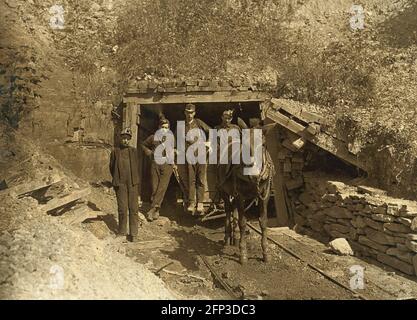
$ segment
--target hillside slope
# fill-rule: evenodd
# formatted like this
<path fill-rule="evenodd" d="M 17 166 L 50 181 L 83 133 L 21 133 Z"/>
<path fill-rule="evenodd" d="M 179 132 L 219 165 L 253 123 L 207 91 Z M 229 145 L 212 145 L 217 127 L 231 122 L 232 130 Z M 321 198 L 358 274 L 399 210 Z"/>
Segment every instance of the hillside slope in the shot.
<path fill-rule="evenodd" d="M 237 78 L 242 76 L 278 84 L 272 95 L 320 105 L 328 115 L 335 134 L 349 142 L 352 151 L 368 164 L 370 176 L 376 184 L 400 196 L 417 197 L 417 138 L 415 134 L 417 95 L 416 91 L 417 53 L 417 3 L 409 0 L 373 0 L 358 2 L 364 9 L 364 29 L 352 30 L 350 24 L 352 16 L 352 2 L 345 0 L 328 1 L 322 0 L 251 1 L 235 0 L 216 0 L 208 3 L 183 0 L 173 2 L 148 0 L 62 1 L 64 22 L 62 30 L 50 26 L 52 1 L 2 0 L 2 35 L 0 52 L 6 62 L 2 64 L 3 89 L 8 93 L 2 96 L 2 116 L 25 132 L 49 146 L 49 150 L 76 172 L 92 180 L 108 178 L 105 164 L 113 137 L 112 108 L 119 103 L 128 79 L 138 77 L 218 77 Z M 7 85 L 17 71 L 24 83 L 20 86 Z M 29 64 L 30 70 L 17 70 L 12 61 L 15 56 L 22 56 L 19 68 Z M 78 132 L 82 132 L 83 141 L 73 141 Z M 85 164 L 93 158 L 98 167 Z M 80 157 L 74 158 L 74 149 Z M 11 97 L 18 103 L 11 104 Z"/>

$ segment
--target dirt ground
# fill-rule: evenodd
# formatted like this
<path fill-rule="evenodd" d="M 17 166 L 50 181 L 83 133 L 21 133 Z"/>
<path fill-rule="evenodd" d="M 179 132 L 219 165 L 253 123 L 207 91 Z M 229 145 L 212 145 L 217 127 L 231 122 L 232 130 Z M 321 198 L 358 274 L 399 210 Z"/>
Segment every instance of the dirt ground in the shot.
<path fill-rule="evenodd" d="M 149 223 L 144 220 L 140 230 L 140 242 L 134 244 L 121 240 L 126 247 L 126 253 L 136 261 L 144 264 L 151 270 L 157 273 L 170 289 L 186 298 L 209 299 L 229 299 L 233 298 L 254 299 L 358 299 L 362 296 L 367 299 L 409 299 L 417 296 L 417 285 L 415 279 L 400 275 L 371 261 L 366 261 L 357 257 L 342 257 L 332 254 L 325 245 L 311 238 L 297 234 L 291 230 L 276 231 L 272 227 L 269 234 L 280 243 L 297 254 L 302 260 L 296 258 L 271 242 L 269 247 L 273 257 L 267 265 L 261 259 L 260 235 L 248 228 L 248 242 L 249 262 L 243 266 L 239 264 L 239 251 L 237 247 L 223 247 L 223 219 L 203 222 L 182 212 L 181 205 L 175 205 L 174 193 L 170 193 L 162 209 L 160 220 Z M 309 267 L 307 262 L 319 268 L 327 275 L 348 287 L 352 276 L 349 269 L 353 265 L 363 266 L 365 271 L 365 288 L 354 293 L 345 289 Z M 116 225 L 116 220 L 109 220 L 111 210 L 115 210 L 112 193 L 109 188 L 106 192 L 109 197 L 105 207 L 110 212 L 105 221 L 88 221 L 84 226 L 100 237 L 110 236 Z M 211 265 L 218 275 L 233 291 L 233 296 L 226 292 L 204 263 L 202 257 Z M 104 186 L 100 186 L 92 196 L 101 197 Z M 252 216 L 249 222 L 253 225 L 258 226 L 256 218 Z"/>
<path fill-rule="evenodd" d="M 249 262 L 243 266 L 239 264 L 239 252 L 237 247 L 223 247 L 223 219 L 201 222 L 198 218 L 185 214 L 177 202 L 175 190 L 169 189 L 165 198 L 160 219 L 149 224 L 140 213 L 141 223 L 139 232 L 140 242 L 130 243 L 123 237 L 116 237 L 117 223 L 117 206 L 114 192 L 108 182 L 90 183 L 76 177 L 62 167 L 51 157 L 18 135 L 13 137 L 5 133 L 0 141 L 2 148 L 9 151 L 0 155 L 0 175 L 14 177 L 7 180 L 18 186 L 24 185 L 35 178 L 60 176 L 62 180 L 40 193 L 35 192 L 23 197 L 16 197 L 8 189 L 0 191 L 0 289 L 1 299 L 169 299 L 173 298 L 192 299 L 357 299 L 415 299 L 417 295 L 417 280 L 395 272 L 372 261 L 367 261 L 358 257 L 342 257 L 332 254 L 325 245 L 309 237 L 300 235 L 291 230 L 270 228 L 270 237 L 280 245 L 270 242 L 271 260 L 267 265 L 261 260 L 260 237 L 253 229 L 248 229 L 248 244 Z M 70 208 L 52 215 L 42 210 L 42 203 L 49 198 L 58 198 L 74 189 L 89 187 L 90 193 L 82 200 L 96 215 L 81 222 L 70 224 L 74 210 Z M 353 292 L 348 289 L 351 277 L 349 267 L 360 264 L 364 269 L 365 289 Z M 55 280 L 53 266 L 61 266 L 65 276 L 62 288 L 51 287 L 51 279 Z M 250 216 L 249 222 L 257 227 L 256 216 Z M 296 253 L 297 257 L 292 256 L 288 251 Z M 147 210 L 145 204 L 140 212 Z M 228 293 L 223 284 L 230 288 Z"/>

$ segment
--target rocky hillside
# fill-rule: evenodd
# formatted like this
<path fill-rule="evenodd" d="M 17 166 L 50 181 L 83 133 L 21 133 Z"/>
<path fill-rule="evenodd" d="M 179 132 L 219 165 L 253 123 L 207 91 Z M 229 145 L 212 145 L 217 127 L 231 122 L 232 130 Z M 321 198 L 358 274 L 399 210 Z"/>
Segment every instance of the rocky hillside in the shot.
<path fill-rule="evenodd" d="M 44 206 L 44 199 L 62 199 L 62 195 L 80 188 L 89 188 L 89 184 L 62 168 L 54 158 L 45 154 L 45 150 L 33 144 L 19 133 L 12 132 L 1 125 L 0 133 L 0 176 L 6 178 L 9 188 L 0 190 L 0 299 L 171 299 L 175 296 L 165 285 L 163 281 L 141 264 L 126 255 L 126 245 L 116 239 L 114 234 L 110 234 L 104 239 L 100 239 L 89 230 L 86 224 L 76 223 L 73 219 L 80 221 L 80 212 L 70 211 L 68 207 L 59 214 L 47 213 Z M 41 181 L 47 185 L 55 181 L 52 186 L 37 190 L 34 184 L 39 186 Z M 100 202 L 96 200 L 102 208 L 106 197 L 99 194 Z M 22 194 L 22 187 L 27 190 L 32 189 L 29 194 Z M 81 221 L 87 218 L 81 214 Z"/>
<path fill-rule="evenodd" d="M 351 149 L 368 164 L 370 176 L 375 184 L 389 190 L 396 195 L 415 197 L 417 188 L 417 139 L 415 134 L 416 118 L 417 4 L 410 0 L 380 0 L 358 1 L 364 10 L 352 12 L 352 2 L 347 0 L 326 1 L 322 0 L 265 0 L 261 1 L 217 0 L 208 2 L 148 0 L 61 1 L 62 9 L 56 8 L 53 1 L 1 0 L 1 4 L 2 108 L 2 118 L 47 145 L 48 149 L 75 171 L 91 179 L 105 179 L 108 148 L 113 142 L 111 109 L 119 103 L 128 78 L 177 77 L 234 78 L 242 76 L 276 83 L 276 90 L 270 93 L 276 96 L 317 104 L 329 115 L 335 134 L 350 142 Z M 364 28 L 358 25 L 363 16 Z M 93 160 L 98 166 L 88 165 Z"/>

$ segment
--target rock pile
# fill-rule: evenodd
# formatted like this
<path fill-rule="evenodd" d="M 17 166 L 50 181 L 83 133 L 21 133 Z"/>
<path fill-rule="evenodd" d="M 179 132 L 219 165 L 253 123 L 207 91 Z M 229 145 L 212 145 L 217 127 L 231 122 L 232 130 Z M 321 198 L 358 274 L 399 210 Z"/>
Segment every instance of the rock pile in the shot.
<path fill-rule="evenodd" d="M 410 275 L 417 275 L 417 203 L 410 201 L 388 197 L 380 190 L 364 187 L 350 186 L 341 182 L 310 179 L 305 175 L 305 187 L 304 192 L 300 194 L 295 204 L 296 208 L 295 219 L 298 226 L 303 231 L 328 240 L 339 238 L 346 238 L 355 252 L 377 260 L 382 263 Z"/>
<path fill-rule="evenodd" d="M 18 201 L 12 197 L 5 195 L 0 195 L 0 215 L 14 215 L 13 223 L 8 230 L 0 230 L 0 299 L 170 299 L 174 296 L 166 288 L 162 280 L 153 274 L 142 265 L 133 261 L 125 255 L 123 246 L 118 246 L 114 242 L 99 240 L 93 234 L 79 226 L 71 226 L 55 217 L 47 215 L 39 209 L 37 201 L 29 196 Z"/>
<path fill-rule="evenodd" d="M 7 128 L 0 127 L 0 147 L 7 147 L 11 154 L 0 155 L 0 178 L 7 182 L 7 187 L 0 191 L 0 299 L 170 299 L 174 296 L 166 287 L 160 278 L 151 272 L 142 264 L 136 262 L 126 255 L 126 246 L 111 237 L 106 237 L 100 240 L 90 232 L 86 224 L 81 223 L 93 213 L 97 217 L 99 208 L 92 209 L 84 202 L 77 202 L 88 194 L 85 182 L 61 169 L 56 161 L 18 134 L 14 135 L 9 131 L 6 135 L 1 131 Z"/>

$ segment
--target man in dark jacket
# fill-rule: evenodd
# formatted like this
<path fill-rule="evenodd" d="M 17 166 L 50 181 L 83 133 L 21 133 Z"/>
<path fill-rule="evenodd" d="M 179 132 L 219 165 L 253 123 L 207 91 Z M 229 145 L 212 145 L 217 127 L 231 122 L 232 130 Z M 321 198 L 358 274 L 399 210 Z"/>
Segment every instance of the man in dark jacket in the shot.
<path fill-rule="evenodd" d="M 169 163 L 159 164 L 155 161 L 154 156 L 155 149 L 162 144 L 164 144 L 164 141 L 155 140 L 155 135 L 151 135 L 143 142 L 142 147 L 143 151 L 147 156 L 152 157 L 151 171 L 152 193 L 151 204 L 151 208 L 147 214 L 147 220 L 150 221 L 157 220 L 159 217 L 159 211 L 167 189 L 168 187 L 173 170 L 173 164 Z M 165 118 L 161 118 L 159 124 L 159 132 L 162 134 L 169 132 L 170 128 L 170 122 Z M 167 154 L 162 154 L 162 157 L 167 157 Z M 173 141 L 174 146 L 176 141 Z M 173 147 L 171 151 L 174 151 Z"/>
<path fill-rule="evenodd" d="M 138 231 L 138 187 L 139 181 L 138 166 L 138 156 L 137 149 L 129 146 L 129 142 L 132 136 L 130 128 L 125 128 L 121 134 L 121 144 L 120 148 L 116 148 L 111 152 L 110 161 L 110 170 L 112 177 L 112 183 L 116 193 L 118 208 L 118 214 L 119 222 L 118 235 L 128 236 L 132 242 L 137 241 Z M 128 216 L 127 211 L 129 211 L 129 235 L 127 232 L 127 222 Z"/>

